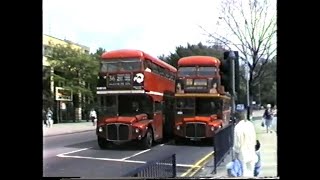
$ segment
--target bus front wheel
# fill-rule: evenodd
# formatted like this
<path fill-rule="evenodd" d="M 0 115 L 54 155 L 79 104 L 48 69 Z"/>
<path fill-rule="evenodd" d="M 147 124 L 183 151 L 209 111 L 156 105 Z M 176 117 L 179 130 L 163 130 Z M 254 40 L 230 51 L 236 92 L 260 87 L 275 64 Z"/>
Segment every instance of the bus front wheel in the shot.
<path fill-rule="evenodd" d="M 141 147 L 144 149 L 148 149 L 152 147 L 153 138 L 151 129 L 149 128 L 145 136 L 141 141 Z"/>
<path fill-rule="evenodd" d="M 106 138 L 98 137 L 98 144 L 101 150 L 102 149 L 108 149 L 109 145 L 110 147 L 110 142 L 105 139 Z"/>

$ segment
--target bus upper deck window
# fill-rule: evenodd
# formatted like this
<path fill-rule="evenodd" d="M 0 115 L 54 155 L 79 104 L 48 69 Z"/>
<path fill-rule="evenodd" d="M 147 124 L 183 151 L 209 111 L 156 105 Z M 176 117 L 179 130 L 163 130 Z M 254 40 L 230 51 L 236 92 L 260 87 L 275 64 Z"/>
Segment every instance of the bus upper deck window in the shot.
<path fill-rule="evenodd" d="M 136 71 L 141 70 L 141 62 L 139 61 L 125 61 L 127 62 L 123 62 L 122 61 L 121 66 L 123 69 L 123 71 Z"/>
<path fill-rule="evenodd" d="M 178 71 L 178 75 L 181 76 L 192 76 L 196 75 L 196 67 L 180 67 Z"/>
<path fill-rule="evenodd" d="M 216 68 L 214 67 L 199 67 L 198 70 L 198 75 L 203 76 L 212 76 L 216 74 Z"/>

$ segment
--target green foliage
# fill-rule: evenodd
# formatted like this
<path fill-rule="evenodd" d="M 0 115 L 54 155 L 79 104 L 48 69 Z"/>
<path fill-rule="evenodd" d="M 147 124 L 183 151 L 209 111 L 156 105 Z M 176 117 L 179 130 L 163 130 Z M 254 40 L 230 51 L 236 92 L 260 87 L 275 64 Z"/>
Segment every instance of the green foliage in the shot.
<path fill-rule="evenodd" d="M 95 60 L 97 55 L 93 54 L 93 55 L 83 53 L 78 50 L 73 49 L 69 47 L 58 45 L 52 47 L 52 50 L 48 60 L 54 69 L 55 71 L 54 78 L 55 82 L 63 82 L 65 88 L 71 89 L 74 93 L 82 93 L 82 94 L 92 98 L 95 91 L 92 89 L 88 88 L 88 84 L 96 84 L 96 78 L 98 73 L 99 63 Z"/>
<path fill-rule="evenodd" d="M 177 63 L 180 58 L 195 55 L 208 56 L 212 56 L 217 58 L 219 59 L 223 59 L 223 52 L 226 50 L 221 47 L 216 45 L 212 46 L 208 46 L 204 45 L 201 43 L 199 43 L 195 45 L 191 45 L 188 43 L 186 47 L 179 45 L 181 46 L 176 47 L 176 48 L 175 52 L 167 56 L 163 55 L 159 56 L 158 58 L 163 60 L 172 65 L 175 67 L 177 67 Z"/>
<path fill-rule="evenodd" d="M 43 66 L 43 79 L 42 77 L 43 85 L 43 91 L 42 89 L 43 98 L 42 96 L 43 102 L 43 106 L 46 107 L 47 107 L 53 104 L 54 98 L 53 100 L 52 95 L 50 89 L 50 67 Z"/>
<path fill-rule="evenodd" d="M 96 60 L 100 60 L 101 55 L 105 52 L 107 51 L 105 49 L 100 47 L 100 48 L 97 49 L 95 53 L 91 54 Z"/>
<path fill-rule="evenodd" d="M 262 72 L 261 72 L 259 77 L 255 78 L 255 79 L 252 84 L 250 90 L 253 91 L 249 94 L 252 94 L 252 100 L 262 104 L 276 104 L 277 100 L 276 71 L 276 56 L 273 60 L 265 62 L 260 62 L 253 73 L 254 75 L 259 74 L 260 68 Z M 240 92 L 238 92 L 238 102 L 246 104 L 246 91 L 247 89 L 246 84 L 245 71 L 245 67 L 243 64 L 240 68 Z M 260 66 L 264 63 L 263 67 Z"/>

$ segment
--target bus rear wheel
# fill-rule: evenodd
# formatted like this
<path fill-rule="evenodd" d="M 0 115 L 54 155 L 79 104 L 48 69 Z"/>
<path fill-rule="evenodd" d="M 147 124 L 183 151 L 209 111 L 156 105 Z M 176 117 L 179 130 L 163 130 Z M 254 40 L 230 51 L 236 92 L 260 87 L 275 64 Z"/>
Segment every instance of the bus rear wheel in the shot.
<path fill-rule="evenodd" d="M 151 129 L 149 128 L 145 136 L 141 141 L 140 144 L 141 142 L 141 148 L 144 149 L 148 149 L 152 147 L 153 139 L 153 137 Z"/>
<path fill-rule="evenodd" d="M 111 143 L 112 142 L 110 142 L 105 139 L 106 138 L 98 137 L 98 144 L 101 150 L 102 149 L 108 149 Z"/>

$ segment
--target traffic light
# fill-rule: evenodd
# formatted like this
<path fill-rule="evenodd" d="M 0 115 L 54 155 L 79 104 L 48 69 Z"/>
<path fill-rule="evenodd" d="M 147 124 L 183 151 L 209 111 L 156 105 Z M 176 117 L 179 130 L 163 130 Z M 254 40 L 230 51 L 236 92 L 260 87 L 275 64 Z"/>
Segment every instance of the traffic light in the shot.
<path fill-rule="evenodd" d="M 235 90 L 238 94 L 240 91 L 240 70 L 239 59 L 239 55 L 238 51 L 234 51 L 235 55 L 235 61 L 234 59 L 235 65 Z"/>
<path fill-rule="evenodd" d="M 220 70 L 221 80 L 221 84 L 225 87 L 225 91 L 226 91 L 232 94 L 232 72 L 231 61 L 232 61 L 229 57 L 229 51 L 225 51 L 227 52 L 224 52 L 224 58 L 221 62 Z M 240 84 L 239 69 L 239 55 L 238 51 L 234 51 L 235 57 L 235 59 L 233 59 L 235 67 L 235 91 L 238 92 L 239 92 L 240 88 Z"/>
<path fill-rule="evenodd" d="M 225 86 L 224 87 L 224 90 L 227 92 L 231 93 L 232 88 L 231 87 L 231 70 L 230 61 L 226 60 L 228 59 L 223 59 L 222 61 L 221 59 L 220 71 L 221 81 L 221 85 Z"/>

